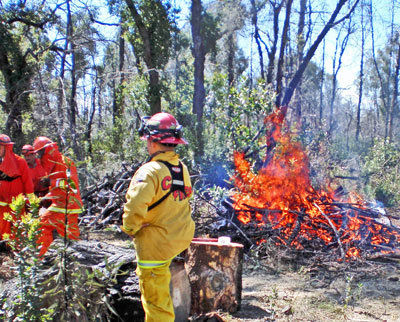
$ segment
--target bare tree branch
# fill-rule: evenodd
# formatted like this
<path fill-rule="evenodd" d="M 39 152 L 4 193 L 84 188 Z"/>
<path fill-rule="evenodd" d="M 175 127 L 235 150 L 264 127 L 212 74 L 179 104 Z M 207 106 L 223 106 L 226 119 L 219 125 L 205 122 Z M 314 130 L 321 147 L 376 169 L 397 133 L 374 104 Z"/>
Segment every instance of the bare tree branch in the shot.
<path fill-rule="evenodd" d="M 307 52 L 302 63 L 300 65 L 298 69 L 290 82 L 287 88 L 283 99 L 281 105 L 285 106 L 288 105 L 293 95 L 294 91 L 296 87 L 300 81 L 306 68 L 314 55 L 319 45 L 332 27 L 336 25 L 340 22 L 348 18 L 352 14 L 360 0 L 356 0 L 354 4 L 347 14 L 342 18 L 336 21 L 336 19 L 342 8 L 348 0 L 339 0 L 339 1 L 328 22 L 324 27 L 313 44 L 312 45 Z"/>

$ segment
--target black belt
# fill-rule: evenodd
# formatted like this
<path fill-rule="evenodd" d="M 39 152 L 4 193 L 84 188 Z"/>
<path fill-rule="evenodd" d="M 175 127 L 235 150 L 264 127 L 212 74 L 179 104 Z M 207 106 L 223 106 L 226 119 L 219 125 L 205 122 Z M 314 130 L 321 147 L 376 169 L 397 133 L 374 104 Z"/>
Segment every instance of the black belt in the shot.
<path fill-rule="evenodd" d="M 0 181 L 8 181 L 10 182 L 20 177 L 20 176 L 13 177 L 9 176 L 3 172 L 1 170 L 0 172 Z"/>

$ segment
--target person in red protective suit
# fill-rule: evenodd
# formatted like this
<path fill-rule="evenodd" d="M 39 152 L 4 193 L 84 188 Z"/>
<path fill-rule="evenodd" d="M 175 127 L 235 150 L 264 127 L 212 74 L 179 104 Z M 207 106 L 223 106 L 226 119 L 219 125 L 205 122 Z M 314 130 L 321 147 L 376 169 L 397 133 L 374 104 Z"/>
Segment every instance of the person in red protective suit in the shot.
<path fill-rule="evenodd" d="M 33 182 L 34 188 L 34 192 L 38 197 L 42 197 L 46 195 L 49 191 L 48 186 L 42 183 L 46 181 L 46 173 L 39 159 L 37 159 L 37 155 L 32 145 L 24 145 L 22 148 L 22 154 L 26 161 L 28 165 L 29 171 Z"/>
<path fill-rule="evenodd" d="M 15 214 L 12 213 L 9 206 L 13 198 L 17 197 L 18 195 L 23 194 L 26 196 L 33 193 L 33 184 L 26 161 L 21 157 L 13 153 L 13 144 L 14 144 L 8 136 L 4 134 L 0 134 L 0 214 L 0 240 L 3 240 L 3 235 L 8 234 L 12 239 L 11 230 L 12 222 L 5 220 L 3 215 L 6 213 L 10 213 L 15 221 Z"/>
<path fill-rule="evenodd" d="M 82 202 L 80 194 L 77 170 L 73 162 L 67 157 L 61 154 L 56 143 L 44 136 L 39 136 L 34 141 L 33 146 L 40 159 L 42 165 L 45 171 L 48 175 L 47 179 L 42 181 L 42 184 L 49 184 L 49 193 L 44 197 L 52 200 L 51 204 L 44 213 L 40 215 L 41 225 L 41 234 L 38 241 L 41 245 L 40 255 L 45 255 L 54 238 L 53 233 L 55 229 L 61 236 L 65 236 L 65 229 L 67 232 L 67 238 L 75 240 L 79 239 L 78 217 L 82 210 Z"/>

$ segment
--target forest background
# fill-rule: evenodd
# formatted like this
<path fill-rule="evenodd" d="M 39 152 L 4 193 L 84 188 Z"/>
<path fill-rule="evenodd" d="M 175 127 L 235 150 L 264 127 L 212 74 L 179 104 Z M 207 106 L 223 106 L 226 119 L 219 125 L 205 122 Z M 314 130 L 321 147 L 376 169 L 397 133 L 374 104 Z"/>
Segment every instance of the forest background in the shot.
<path fill-rule="evenodd" d="M 315 185 L 336 184 L 357 190 L 367 198 L 381 201 L 388 207 L 400 203 L 399 93 L 400 51 L 398 1 L 352 0 L 206 0 L 127 0 L 93 1 L 71 0 L 0 1 L 0 131 L 9 135 L 16 143 L 14 152 L 19 153 L 22 145 L 33 142 L 35 136 L 44 135 L 58 142 L 62 150 L 77 162 L 82 189 L 99 181 L 104 175 L 120 169 L 122 165 L 146 159 L 146 151 L 137 134 L 143 116 L 165 111 L 172 113 L 184 127 L 189 145 L 177 150 L 189 166 L 198 189 L 215 185 L 229 187 L 227 180 L 232 170 L 233 150 L 244 151 L 256 166 L 263 158 L 266 151 L 264 117 L 276 106 L 289 106 L 285 118 L 288 126 L 303 144 L 310 158 L 311 174 Z"/>

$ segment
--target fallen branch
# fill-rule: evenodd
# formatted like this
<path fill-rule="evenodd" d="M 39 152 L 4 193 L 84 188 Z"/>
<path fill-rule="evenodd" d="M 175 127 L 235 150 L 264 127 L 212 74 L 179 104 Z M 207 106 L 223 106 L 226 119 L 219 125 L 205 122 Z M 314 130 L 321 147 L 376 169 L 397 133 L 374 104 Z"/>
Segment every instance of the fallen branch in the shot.
<path fill-rule="evenodd" d="M 320 212 L 329 223 L 334 232 L 339 245 L 341 254 L 341 258 L 343 259 L 345 258 L 345 254 L 344 252 L 342 243 L 339 237 L 338 232 L 336 228 L 330 219 L 322 210 L 316 203 L 313 203 L 313 204 Z"/>

